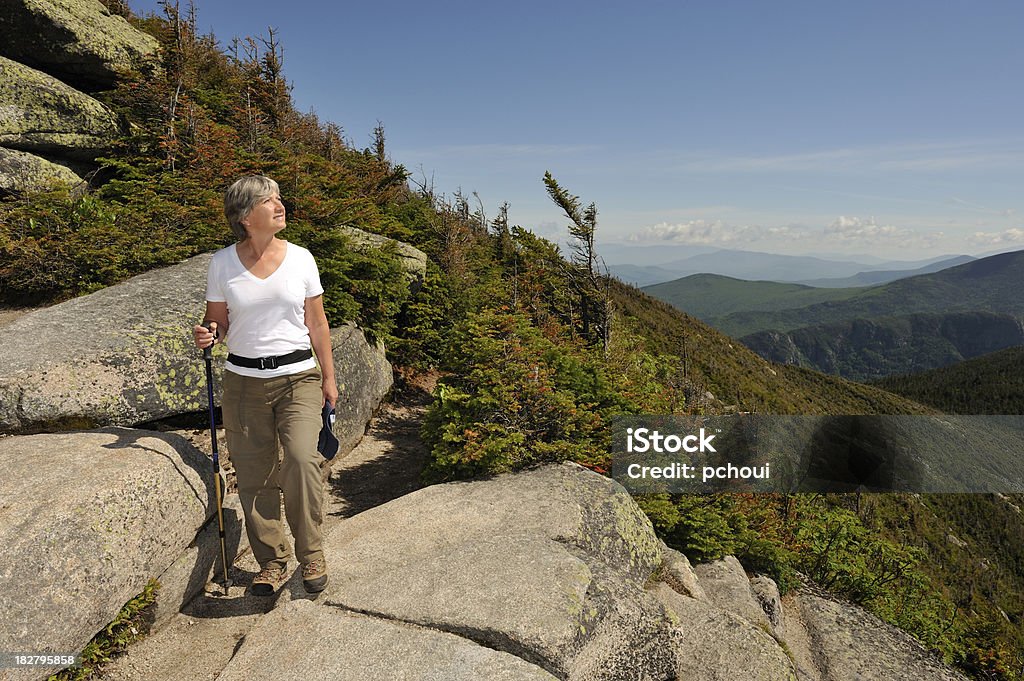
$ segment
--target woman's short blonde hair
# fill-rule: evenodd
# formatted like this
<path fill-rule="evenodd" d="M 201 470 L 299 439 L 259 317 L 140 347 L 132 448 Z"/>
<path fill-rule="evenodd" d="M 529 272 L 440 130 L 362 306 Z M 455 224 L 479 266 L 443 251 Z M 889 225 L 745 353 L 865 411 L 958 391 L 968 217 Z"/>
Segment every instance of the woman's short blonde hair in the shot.
<path fill-rule="evenodd" d="M 224 210 L 225 216 L 232 230 L 239 242 L 248 238 L 247 230 L 242 222 L 258 203 L 272 196 L 280 194 L 278 183 L 272 179 L 261 175 L 253 175 L 243 177 L 237 180 L 226 190 L 224 198 Z"/>

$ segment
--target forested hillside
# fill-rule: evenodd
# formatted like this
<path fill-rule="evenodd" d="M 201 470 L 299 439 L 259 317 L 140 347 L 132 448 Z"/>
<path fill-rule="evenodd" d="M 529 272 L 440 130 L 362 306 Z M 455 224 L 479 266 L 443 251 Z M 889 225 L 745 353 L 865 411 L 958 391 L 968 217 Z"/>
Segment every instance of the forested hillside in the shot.
<path fill-rule="evenodd" d="M 644 292 L 654 297 L 667 302 L 682 311 L 707 321 L 737 312 L 750 311 L 770 311 L 797 308 L 827 301 L 845 300 L 861 292 L 863 288 L 816 288 L 800 284 L 766 281 L 749 281 L 712 274 L 697 274 L 680 279 L 644 287 Z"/>
<path fill-rule="evenodd" d="M 1024 251 L 1016 251 L 987 257 L 935 273 L 916 276 L 867 289 L 846 300 L 824 302 L 797 308 L 772 311 L 747 311 L 728 314 L 710 320 L 714 326 L 735 337 L 739 337 L 763 330 L 785 331 L 797 328 L 852 320 L 923 313 L 974 312 L 982 311 L 1024 316 L 1024 303 L 1017 294 L 1024 282 Z"/>
<path fill-rule="evenodd" d="M 918 373 L 890 377 L 876 382 L 877 386 L 921 403 L 930 405 L 946 413 L 961 414 L 1024 414 L 1024 346 L 1016 346 L 945 367 Z"/>
<path fill-rule="evenodd" d="M 771 361 L 801 366 L 857 381 L 869 381 L 892 375 L 943 367 L 980 355 L 1024 343 L 1024 327 L 1019 319 L 1011 315 L 982 312 L 960 312 L 943 314 L 919 314 L 871 319 L 859 319 L 797 329 L 786 332 L 764 331 L 742 337 L 741 341 L 759 355 Z"/>
<path fill-rule="evenodd" d="M 197 33 L 195 17 L 167 3 L 166 15 L 131 19 L 163 45 L 161 69 L 135 74 L 101 98 L 120 116 L 125 134 L 115 152 L 100 160 L 88 188 L 8 196 L 0 205 L 0 290 L 6 305 L 45 304 L 91 291 L 232 242 L 221 212 L 222 190 L 241 173 L 264 173 L 278 180 L 290 216 L 284 238 L 310 248 L 320 267 L 331 324 L 354 319 L 387 344 L 391 361 L 411 371 L 437 371 L 441 375 L 421 433 L 433 452 L 427 475 L 434 481 L 493 474 L 551 461 L 573 460 L 600 472 L 609 471 L 609 421 L 619 414 L 760 412 L 797 414 L 934 413 L 934 409 L 881 390 L 802 369 L 771 364 L 715 329 L 604 275 L 594 266 L 597 211 L 537 168 L 537 184 L 564 213 L 573 244 L 570 254 L 510 221 L 507 206 L 490 217 L 471 209 L 466 196 L 411 182 L 407 170 L 389 159 L 384 126 L 366 132 L 366 148 L 347 138 L 338 125 L 295 110 L 284 74 L 283 50 L 273 34 L 223 45 Z M 640 500 L 664 540 L 697 560 L 736 553 L 749 569 L 772 573 L 785 588 L 799 583 L 798 572 L 909 630 L 945 660 L 980 678 L 1020 679 L 1024 652 L 1024 523 L 1005 499 L 990 497 L 945 500 L 889 495 L 850 496 L 654 496 Z M 354 254 L 335 225 L 346 224 L 413 243 L 431 258 L 424 286 L 410 297 L 393 253 Z M 946 531 L 964 541 L 951 548 Z M 1009 269 L 1018 267 L 1012 253 L 1004 258 Z"/>

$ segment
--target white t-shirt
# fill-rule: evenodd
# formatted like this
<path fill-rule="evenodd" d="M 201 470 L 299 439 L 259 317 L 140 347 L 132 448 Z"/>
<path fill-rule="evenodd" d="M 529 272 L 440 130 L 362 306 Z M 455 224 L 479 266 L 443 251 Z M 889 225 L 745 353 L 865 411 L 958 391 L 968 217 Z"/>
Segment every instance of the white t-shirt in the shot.
<path fill-rule="evenodd" d="M 206 301 L 227 303 L 229 324 L 228 335 L 224 340 L 230 353 L 249 358 L 271 357 L 310 348 L 311 344 L 304 317 L 305 299 L 323 294 L 318 270 L 312 254 L 305 248 L 286 242 L 286 254 L 280 266 L 265 279 L 260 279 L 247 270 L 239 258 L 235 244 L 215 253 L 209 266 Z M 292 374 L 316 367 L 315 359 L 311 359 L 265 370 L 237 366 L 228 361 L 224 368 L 241 375 L 265 378 Z"/>

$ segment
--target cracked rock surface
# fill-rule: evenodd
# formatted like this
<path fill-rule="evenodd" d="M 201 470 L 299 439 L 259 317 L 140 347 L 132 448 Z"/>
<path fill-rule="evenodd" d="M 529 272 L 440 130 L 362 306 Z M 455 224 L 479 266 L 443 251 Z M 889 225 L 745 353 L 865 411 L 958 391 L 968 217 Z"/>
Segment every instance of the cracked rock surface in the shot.
<path fill-rule="evenodd" d="M 321 607 L 310 601 L 298 600 L 267 614 L 247 635 L 243 646 L 218 677 L 220 681 L 276 680 L 286 678 L 296 670 L 304 670 L 304 679 L 359 679 L 363 681 L 392 681 L 396 679 L 433 679 L 448 681 L 555 681 L 555 676 L 510 654 L 482 646 L 460 636 L 353 613 L 330 607 Z M 289 631 L 288 637 L 282 639 L 280 631 Z"/>
<path fill-rule="evenodd" d="M 963 678 L 932 660 L 913 642 L 856 607 L 801 595 L 787 605 L 786 644 L 759 615 L 752 624 L 743 571 L 733 559 L 691 569 L 685 559 L 658 542 L 647 519 L 617 483 L 573 464 L 554 465 L 486 480 L 451 483 L 412 491 L 427 454 L 413 434 L 422 412 L 407 415 L 409 433 L 399 436 L 393 413 L 332 471 L 333 492 L 324 547 L 332 581 L 320 595 L 306 595 L 297 570 L 274 598 L 253 598 L 245 589 L 258 568 L 247 555 L 233 567 L 235 584 L 225 598 L 198 597 L 165 627 L 107 670 L 104 681 L 286 678 L 450 681 L 465 679 L 595 681 L 691 679 L 695 681 L 810 681 L 832 679 Z M 391 495 L 364 498 L 370 489 L 391 490 Z M 789 615 L 802 617 L 799 628 Z"/>
<path fill-rule="evenodd" d="M 337 526 L 324 541 L 332 582 L 314 603 L 274 613 L 247 636 L 221 678 L 279 678 L 297 663 L 332 670 L 322 678 L 395 678 L 426 679 L 471 678 L 475 663 L 485 656 L 494 669 L 476 678 L 554 678 L 578 681 L 680 678 L 704 667 L 706 636 L 697 639 L 678 615 L 696 608 L 708 620 L 718 615 L 732 633 L 729 655 L 734 661 L 698 678 L 739 678 L 748 660 L 757 659 L 762 680 L 794 678 L 794 669 L 774 640 L 747 623 L 651 580 L 663 560 L 662 547 L 648 521 L 621 485 L 573 464 L 561 464 L 482 481 L 451 483 L 422 489 L 355 516 Z M 372 640 L 361 657 L 332 646 L 335 633 L 350 629 L 357 642 L 379 627 L 383 637 L 400 636 L 390 647 L 407 652 L 392 658 L 382 657 Z M 415 652 L 424 639 L 457 651 L 441 659 Z M 279 647 L 286 640 L 285 651 L 279 663 L 265 650 L 273 639 Z M 283 628 L 301 608 L 310 614 L 299 628 Z M 385 666 L 363 669 L 364 658 Z M 671 592 L 668 602 L 655 589 Z"/>
<path fill-rule="evenodd" d="M 117 614 L 125 602 L 143 590 L 149 575 L 160 574 L 188 546 L 206 519 L 212 491 L 205 458 L 177 435 L 113 427 L 102 431 L 67 434 L 48 434 L 0 439 L 0 539 L 6 547 L 0 562 L 0 650 L 27 651 L 57 650 L 78 651 Z M 60 668 L 0 669 L 0 680 L 46 677 Z"/>

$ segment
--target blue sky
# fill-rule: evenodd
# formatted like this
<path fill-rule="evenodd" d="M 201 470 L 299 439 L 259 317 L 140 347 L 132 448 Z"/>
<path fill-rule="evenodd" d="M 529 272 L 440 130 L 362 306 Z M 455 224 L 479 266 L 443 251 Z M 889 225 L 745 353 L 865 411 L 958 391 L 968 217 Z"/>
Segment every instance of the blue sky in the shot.
<path fill-rule="evenodd" d="M 696 244 L 784 253 L 869 254 L 900 259 L 1024 248 L 1024 136 L 1021 76 L 1024 71 L 1024 3 L 1004 1 L 810 2 L 799 1 L 601 2 L 444 2 L 340 3 L 312 1 L 229 3 L 197 0 L 200 30 L 215 33 L 222 43 L 275 26 L 285 49 L 285 69 L 298 107 L 340 124 L 355 145 L 366 147 L 378 119 L 385 124 L 390 156 L 443 192 L 477 192 L 489 216 L 508 200 L 511 220 L 551 238 L 564 238 L 566 221 L 546 196 L 541 178 L 548 169 L 567 189 L 599 207 L 599 239 L 606 242 Z M 156 0 L 128 0 L 136 12 L 157 10 Z"/>

